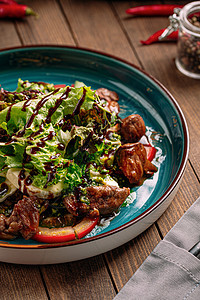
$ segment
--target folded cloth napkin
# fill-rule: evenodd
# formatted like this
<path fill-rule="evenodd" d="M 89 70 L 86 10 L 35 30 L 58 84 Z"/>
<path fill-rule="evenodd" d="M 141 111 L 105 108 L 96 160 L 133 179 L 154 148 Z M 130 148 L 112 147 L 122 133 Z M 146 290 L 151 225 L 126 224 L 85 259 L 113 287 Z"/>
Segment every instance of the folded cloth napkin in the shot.
<path fill-rule="evenodd" d="M 165 237 L 156 247 L 128 282 L 116 296 L 113 300 L 133 300 L 147 300 L 175 300 L 200 300 L 200 260 L 188 251 L 200 240 L 200 197 L 195 202 L 169 232 Z"/>

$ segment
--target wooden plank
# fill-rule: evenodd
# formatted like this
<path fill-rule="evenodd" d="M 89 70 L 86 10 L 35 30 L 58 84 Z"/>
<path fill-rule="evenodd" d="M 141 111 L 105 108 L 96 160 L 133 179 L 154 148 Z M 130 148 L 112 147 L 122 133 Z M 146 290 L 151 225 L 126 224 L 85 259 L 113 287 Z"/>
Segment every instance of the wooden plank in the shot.
<path fill-rule="evenodd" d="M 0 263 L 1 292 L 0 298 L 2 300 L 25 299 L 33 300 L 48 299 L 42 280 L 40 274 L 39 268 L 36 266 L 29 266 L 9 264 L 4 263 Z"/>
<path fill-rule="evenodd" d="M 38 0 L 29 0 L 28 5 L 39 15 L 38 19 L 32 16 L 27 17 L 23 20 L 17 21 L 17 28 L 22 40 L 24 45 L 32 45 L 37 44 L 45 45 L 54 44 L 74 46 L 75 44 L 74 40 L 71 34 L 70 29 L 61 10 L 59 5 L 58 5 L 57 1 L 53 0 L 40 1 Z M 27 1 L 21 1 L 19 2 L 27 5 Z"/>
<path fill-rule="evenodd" d="M 139 267 L 156 246 L 159 242 L 161 240 L 157 231 L 155 224 L 148 229 L 143 233 L 136 238 L 122 246 L 109 252 L 105 254 L 106 260 L 118 292 L 127 282 L 132 276 Z"/>
<path fill-rule="evenodd" d="M 91 1 L 87 0 L 83 1 L 79 0 L 75 1 L 68 0 L 66 1 L 61 0 L 62 7 L 70 24 L 72 28 L 73 34 L 77 42 L 78 46 L 92 49 L 105 52 L 109 54 L 117 56 L 121 58 L 129 61 L 138 65 L 138 61 L 134 54 L 122 29 L 111 7 L 108 2 L 102 1 L 96 1 L 98 0 Z"/>
<path fill-rule="evenodd" d="M 115 291 L 105 265 L 105 264 L 101 255 L 92 258 L 70 263 L 56 265 L 44 266 L 41 267 L 51 300 L 58 299 L 68 299 L 72 300 L 81 299 L 113 299 L 115 295 Z"/>
<path fill-rule="evenodd" d="M 0 27 L 0 35 L 1 43 L 0 47 L 1 49 L 6 48 L 18 46 L 22 45 L 21 44 L 20 40 L 17 34 L 15 27 L 15 25 L 12 20 L 1 20 Z"/>

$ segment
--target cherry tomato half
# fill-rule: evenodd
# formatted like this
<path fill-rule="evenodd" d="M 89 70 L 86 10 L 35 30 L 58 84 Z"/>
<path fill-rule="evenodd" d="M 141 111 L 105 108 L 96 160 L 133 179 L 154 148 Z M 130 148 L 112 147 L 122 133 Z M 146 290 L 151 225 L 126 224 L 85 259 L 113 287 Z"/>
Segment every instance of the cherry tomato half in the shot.
<path fill-rule="evenodd" d="M 150 145 L 144 145 L 145 148 L 147 153 L 147 159 L 150 161 L 152 161 L 154 158 L 156 154 L 156 150 L 157 152 L 156 148 Z"/>
<path fill-rule="evenodd" d="M 64 84 L 58 84 L 53 86 L 56 88 L 62 88 L 67 86 Z"/>

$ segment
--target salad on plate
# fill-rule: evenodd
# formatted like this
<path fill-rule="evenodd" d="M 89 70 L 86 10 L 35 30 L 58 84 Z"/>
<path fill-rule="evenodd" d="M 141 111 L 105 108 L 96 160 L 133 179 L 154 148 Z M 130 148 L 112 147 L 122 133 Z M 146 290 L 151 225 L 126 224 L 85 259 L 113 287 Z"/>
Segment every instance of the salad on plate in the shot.
<path fill-rule="evenodd" d="M 142 143 L 141 138 L 145 136 L 146 129 L 144 121 L 140 115 L 134 114 L 123 119 L 119 117 L 119 98 L 116 92 L 103 88 L 95 90 L 78 81 L 72 86 L 57 85 L 41 82 L 31 82 L 19 79 L 16 91 L 10 92 L 1 88 L 0 95 L 0 238 L 10 240 L 21 236 L 25 239 L 33 239 L 40 242 L 51 243 L 64 242 L 82 238 L 90 232 L 99 223 L 101 218 L 115 214 L 130 194 L 130 187 L 141 185 L 147 177 L 152 177 L 158 168 L 151 162 L 157 150 L 148 143 Z"/>

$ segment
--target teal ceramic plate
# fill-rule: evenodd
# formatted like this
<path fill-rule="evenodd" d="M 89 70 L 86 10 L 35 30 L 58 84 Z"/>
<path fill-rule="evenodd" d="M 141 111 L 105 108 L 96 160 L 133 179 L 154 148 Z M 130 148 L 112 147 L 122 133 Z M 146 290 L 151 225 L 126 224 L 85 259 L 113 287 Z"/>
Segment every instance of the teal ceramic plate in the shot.
<path fill-rule="evenodd" d="M 0 52 L 0 83 L 3 88 L 9 90 L 15 90 L 18 78 L 27 79 L 31 81 L 42 81 L 57 84 L 71 84 L 78 80 L 95 89 L 105 87 L 118 93 L 120 98 L 119 104 L 121 108 L 120 117 L 124 117 L 134 113 L 140 114 L 144 119 L 147 129 L 147 133 L 152 143 L 157 150 L 157 154 L 154 163 L 158 168 L 158 172 L 151 178 L 146 180 L 143 185 L 132 190 L 132 195 L 114 218 L 109 220 L 105 220 L 83 239 L 79 241 L 57 244 L 40 244 L 31 240 L 17 239 L 13 241 L 0 241 L 0 260 L 4 261 L 24 263 L 48 263 L 69 261 L 91 256 L 107 251 L 133 238 L 153 223 L 163 212 L 172 200 L 180 182 L 188 156 L 189 144 L 188 132 L 186 122 L 182 112 L 177 103 L 167 90 L 155 79 L 133 65 L 114 57 L 105 54 L 84 49 L 58 46 L 38 46 L 9 49 Z M 20 251 L 53 249 L 58 252 L 60 248 L 71 249 L 59 260 L 55 258 L 55 253 L 48 254 L 45 260 L 31 258 L 24 261 L 17 257 L 13 260 L 5 250 L 11 249 L 16 252 Z M 77 255 L 72 254 L 73 249 L 77 249 Z"/>

